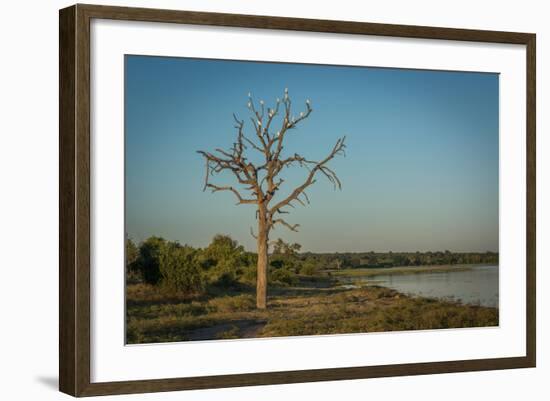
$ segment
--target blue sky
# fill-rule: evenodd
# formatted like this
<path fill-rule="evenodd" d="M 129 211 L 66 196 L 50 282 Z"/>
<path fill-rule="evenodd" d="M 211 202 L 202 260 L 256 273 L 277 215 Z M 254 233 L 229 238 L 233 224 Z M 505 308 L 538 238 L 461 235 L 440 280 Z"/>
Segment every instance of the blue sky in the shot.
<path fill-rule="evenodd" d="M 233 112 L 246 121 L 246 129 L 250 134 L 249 112 L 246 106 L 248 91 L 256 101 L 263 99 L 269 107 L 288 88 L 297 115 L 305 106 L 305 100 L 310 98 L 313 109 L 312 115 L 286 137 L 286 154 L 298 153 L 310 159 L 320 159 L 326 156 L 338 138 L 346 134 L 347 155 L 333 160 L 330 164 L 342 181 L 343 189 L 338 191 L 322 176 L 308 192 L 311 202 L 308 207 L 297 206 L 287 217 L 288 222 L 300 224 L 300 233 L 293 233 L 281 226 L 271 233 L 271 238 L 300 243 L 304 250 L 316 252 L 449 250 L 454 251 L 498 251 L 498 75 L 493 74 L 211 60 L 126 55 L 125 78 L 126 202 L 126 233 L 137 242 L 153 234 L 203 248 L 217 232 L 229 234 L 251 251 L 255 244 L 249 228 L 256 225 L 253 205 L 237 205 L 231 192 L 203 192 L 204 162 L 196 151 L 230 147 L 235 139 Z M 297 167 L 287 173 L 286 191 L 304 179 L 306 172 Z M 233 183 L 227 176 L 214 181 L 220 185 Z"/>

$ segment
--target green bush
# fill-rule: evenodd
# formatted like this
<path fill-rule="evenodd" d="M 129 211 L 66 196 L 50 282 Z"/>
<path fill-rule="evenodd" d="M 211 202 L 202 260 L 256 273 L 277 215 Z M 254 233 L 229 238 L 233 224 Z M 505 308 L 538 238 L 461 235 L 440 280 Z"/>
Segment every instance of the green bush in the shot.
<path fill-rule="evenodd" d="M 311 276 L 316 274 L 317 270 L 317 267 L 314 261 L 308 260 L 306 260 L 306 261 L 302 263 L 299 270 L 300 274 L 307 275 Z"/>
<path fill-rule="evenodd" d="M 293 285 L 297 280 L 295 273 L 289 269 L 284 268 L 277 269 L 271 270 L 269 275 L 268 282 L 287 286 Z"/>
<path fill-rule="evenodd" d="M 153 236 L 144 241 L 140 246 L 138 259 L 135 261 L 137 268 L 141 273 L 144 281 L 149 284 L 157 284 L 161 278 L 159 257 L 160 258 L 160 250 L 166 245 L 166 240 L 160 237 L 155 237 Z"/>
<path fill-rule="evenodd" d="M 254 265 L 250 265 L 243 267 L 240 279 L 243 282 L 248 284 L 255 285 L 256 284 L 257 276 L 257 268 L 256 264 L 252 264 Z"/>
<path fill-rule="evenodd" d="M 204 272 L 204 276 L 207 283 L 219 288 L 232 288 L 236 286 L 243 273 L 243 268 L 247 267 L 251 260 L 250 255 L 245 252 L 243 247 L 239 245 L 237 241 L 233 240 L 230 236 L 218 234 L 213 239 L 209 246 L 202 251 L 198 258 Z"/>
<path fill-rule="evenodd" d="M 180 293 L 191 294 L 199 292 L 203 287 L 203 283 L 200 266 L 196 258 L 197 252 L 194 248 L 187 246 L 182 246 L 177 243 L 172 242 L 164 244 L 159 253 L 159 267 L 161 278 L 161 284 L 169 290 Z"/>
<path fill-rule="evenodd" d="M 138 265 L 139 251 L 136 245 L 131 239 L 127 238 L 126 241 L 125 247 L 126 277 L 132 281 L 140 281 L 142 277 Z"/>

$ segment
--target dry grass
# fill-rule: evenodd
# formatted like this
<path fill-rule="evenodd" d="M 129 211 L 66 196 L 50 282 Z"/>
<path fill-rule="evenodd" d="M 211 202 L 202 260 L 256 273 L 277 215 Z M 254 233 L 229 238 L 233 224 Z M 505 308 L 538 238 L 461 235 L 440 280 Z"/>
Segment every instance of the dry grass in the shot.
<path fill-rule="evenodd" d="M 371 286 L 353 290 L 318 289 L 306 288 L 289 291 L 272 291 L 268 310 L 260 311 L 255 309 L 255 299 L 252 293 L 206 299 L 171 296 L 164 297 L 154 287 L 142 285 L 129 285 L 127 291 L 127 343 L 140 343 L 229 338 L 292 336 L 370 332 L 494 326 L 498 325 L 498 309 L 423 298 L 412 298 L 385 287 Z"/>

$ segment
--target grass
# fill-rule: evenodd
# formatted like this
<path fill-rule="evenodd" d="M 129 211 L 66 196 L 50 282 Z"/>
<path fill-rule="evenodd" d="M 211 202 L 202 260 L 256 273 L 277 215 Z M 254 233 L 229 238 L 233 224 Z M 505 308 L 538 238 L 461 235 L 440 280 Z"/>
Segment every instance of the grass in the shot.
<path fill-rule="evenodd" d="M 313 280 L 304 280 L 299 287 L 271 289 L 267 310 L 256 310 L 253 290 L 238 294 L 206 297 L 179 297 L 175 295 L 164 295 L 155 287 L 142 284 L 130 284 L 127 288 L 127 342 L 131 344 L 193 340 L 290 336 L 411 330 L 498 326 L 498 309 L 418 297 L 410 297 L 384 287 L 371 286 L 355 289 L 344 289 L 328 285 L 325 277 L 321 285 Z"/>

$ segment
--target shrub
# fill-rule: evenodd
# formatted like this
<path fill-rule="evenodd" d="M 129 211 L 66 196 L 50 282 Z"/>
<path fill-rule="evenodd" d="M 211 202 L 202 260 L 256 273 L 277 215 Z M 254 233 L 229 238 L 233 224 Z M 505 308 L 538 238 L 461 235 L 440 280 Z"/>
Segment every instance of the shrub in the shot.
<path fill-rule="evenodd" d="M 137 247 L 131 239 L 127 238 L 125 246 L 126 272 L 126 278 L 128 282 L 136 283 L 141 282 L 143 278 L 140 270 L 138 265 L 139 251 Z"/>
<path fill-rule="evenodd" d="M 308 275 L 310 276 L 315 274 L 317 270 L 317 267 L 314 261 L 308 260 L 304 262 L 303 262 L 299 270 L 301 274 Z"/>
<path fill-rule="evenodd" d="M 160 281 L 161 277 L 159 261 L 160 253 L 161 249 L 166 245 L 166 240 L 160 237 L 155 237 L 153 236 L 144 241 L 140 246 L 138 259 L 135 261 L 137 268 L 141 273 L 144 281 L 149 284 L 156 284 Z"/>
<path fill-rule="evenodd" d="M 243 267 L 242 272 L 240 277 L 240 281 L 251 285 L 255 285 L 256 284 L 257 276 L 257 267 L 254 263 L 254 265 L 250 265 Z"/>
<path fill-rule="evenodd" d="M 295 283 L 297 279 L 296 275 L 290 270 L 286 268 L 281 268 L 270 271 L 270 276 L 268 282 L 281 284 L 284 285 L 291 285 Z"/>
<path fill-rule="evenodd" d="M 179 293 L 190 294 L 198 292 L 204 287 L 199 264 L 196 259 L 197 251 L 191 247 L 187 246 L 182 246 L 177 243 L 166 243 L 161 249 L 159 253 L 159 267 L 162 285 L 168 289 Z"/>
<path fill-rule="evenodd" d="M 237 241 L 233 240 L 230 236 L 218 234 L 213 239 L 209 246 L 202 251 L 199 257 L 200 263 L 205 273 L 204 275 L 208 283 L 220 288 L 231 288 L 236 286 L 243 272 L 243 268 L 247 267 L 253 258 L 244 251 L 243 247 L 239 245 Z"/>
<path fill-rule="evenodd" d="M 237 274 L 235 271 L 231 270 L 226 271 L 214 270 L 207 276 L 207 280 L 209 284 L 213 287 L 226 290 L 239 288 L 239 283 L 237 279 Z"/>

